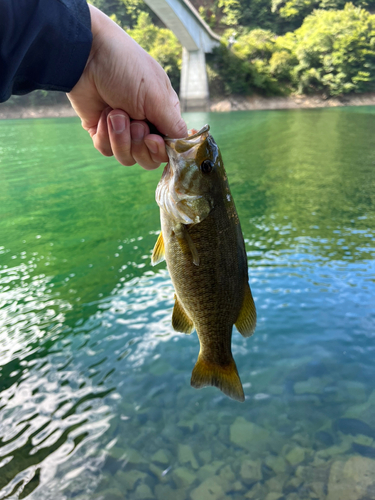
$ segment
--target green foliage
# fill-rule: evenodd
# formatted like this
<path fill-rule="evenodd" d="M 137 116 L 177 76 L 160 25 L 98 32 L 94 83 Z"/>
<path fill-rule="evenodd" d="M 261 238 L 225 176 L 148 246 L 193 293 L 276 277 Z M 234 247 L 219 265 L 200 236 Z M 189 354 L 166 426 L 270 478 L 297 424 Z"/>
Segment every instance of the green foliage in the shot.
<path fill-rule="evenodd" d="M 231 93 L 240 94 L 251 94 L 255 92 L 267 95 L 279 95 L 288 94 L 292 90 L 293 68 L 297 61 L 294 52 L 294 40 L 291 40 L 289 34 L 285 39 L 277 36 L 269 30 L 255 29 L 239 36 L 230 50 L 223 41 L 219 50 L 215 51 L 214 56 L 207 59 L 210 69 L 209 76 L 210 88 L 214 90 L 215 94 L 223 93 L 227 95 Z M 224 42 L 230 33 L 227 32 Z M 219 81 L 223 82 L 221 87 Z"/>
<path fill-rule="evenodd" d="M 231 50 L 222 47 L 221 52 L 222 62 L 216 59 L 214 68 L 216 89 L 220 78 L 226 81 L 225 92 L 249 93 L 258 92 L 267 95 L 286 94 L 290 92 L 307 93 L 320 93 L 328 97 L 353 92 L 375 91 L 375 17 L 366 10 L 347 3 L 343 10 L 317 10 L 306 18 L 302 26 L 294 32 L 279 37 L 269 30 L 256 29 L 240 34 Z M 224 55 L 225 50 L 231 54 Z"/>
<path fill-rule="evenodd" d="M 138 17 L 142 12 L 146 12 L 152 15 L 150 10 L 142 0 L 89 0 L 90 3 L 104 12 L 122 27 L 125 29 L 133 28 L 137 23 Z M 152 16 L 153 22 L 158 22 L 156 16 Z"/>
<path fill-rule="evenodd" d="M 235 94 L 248 94 L 252 92 L 251 82 L 252 80 L 252 72 L 249 64 L 238 57 L 231 51 L 227 49 L 226 45 L 223 41 L 219 47 L 214 49 L 213 54 L 207 54 L 206 59 L 208 66 L 208 76 L 211 95 L 215 96 Z"/>
<path fill-rule="evenodd" d="M 272 12 L 286 21 L 289 26 L 293 30 L 301 26 L 305 18 L 315 10 L 317 9 L 326 10 L 340 10 L 344 9 L 347 0 L 271 0 L 272 4 Z M 354 0 L 353 5 L 373 10 L 375 7 L 375 0 Z"/>
<path fill-rule="evenodd" d="M 154 58 L 160 63 L 168 75 L 175 90 L 178 92 L 179 88 L 182 52 L 182 47 L 173 33 L 167 29 L 158 27 L 153 24 L 148 13 L 142 11 L 139 15 L 137 23 L 133 29 L 127 31 L 130 36 L 138 43 Z"/>
<path fill-rule="evenodd" d="M 311 92 L 322 91 L 329 95 L 338 95 L 351 92 L 361 92 L 375 90 L 375 16 L 365 10 L 348 3 L 342 11 L 328 11 L 318 10 L 306 18 L 302 26 L 295 32 L 296 40 L 296 47 L 295 51 L 298 61 L 295 71 L 299 92 L 307 93 Z"/>
<path fill-rule="evenodd" d="M 227 26 L 237 26 L 239 23 L 239 19 L 241 15 L 241 2 L 238 0 L 218 0 L 218 7 L 221 8 L 224 15 L 221 22 Z"/>

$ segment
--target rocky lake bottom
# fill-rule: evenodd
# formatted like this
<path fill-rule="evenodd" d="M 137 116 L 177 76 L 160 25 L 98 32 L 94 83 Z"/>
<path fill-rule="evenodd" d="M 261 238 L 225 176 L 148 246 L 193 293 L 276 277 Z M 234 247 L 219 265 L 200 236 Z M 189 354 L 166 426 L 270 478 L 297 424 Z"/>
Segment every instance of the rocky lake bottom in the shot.
<path fill-rule="evenodd" d="M 162 171 L 144 171 L 137 166 L 126 168 L 96 152 L 77 118 L 0 121 L 0 499 L 72 500 L 375 500 L 375 183 L 374 154 L 375 106 L 330 109 L 186 114 L 189 128 L 210 124 L 213 136 L 220 147 L 245 240 L 250 282 L 259 318 L 254 336 L 244 339 L 234 328 L 231 346 L 246 395 L 244 404 L 229 399 L 216 388 L 192 389 L 190 375 L 200 350 L 197 335 L 178 334 L 171 326 L 174 290 L 164 263 L 152 268 L 149 260 L 160 229 L 159 211 L 153 196 Z"/>

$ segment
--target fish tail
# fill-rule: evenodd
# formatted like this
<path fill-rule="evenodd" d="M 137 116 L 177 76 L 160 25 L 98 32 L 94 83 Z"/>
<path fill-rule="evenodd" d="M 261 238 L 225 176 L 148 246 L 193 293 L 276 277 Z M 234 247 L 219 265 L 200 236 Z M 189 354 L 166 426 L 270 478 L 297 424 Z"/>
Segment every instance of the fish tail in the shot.
<path fill-rule="evenodd" d="M 231 357 L 229 363 L 225 365 L 216 364 L 205 359 L 200 354 L 192 373 L 191 382 L 191 386 L 198 389 L 207 386 L 213 386 L 217 387 L 225 394 L 233 399 L 242 402 L 245 400 L 242 384 L 239 376 L 235 362 L 232 356 Z"/>

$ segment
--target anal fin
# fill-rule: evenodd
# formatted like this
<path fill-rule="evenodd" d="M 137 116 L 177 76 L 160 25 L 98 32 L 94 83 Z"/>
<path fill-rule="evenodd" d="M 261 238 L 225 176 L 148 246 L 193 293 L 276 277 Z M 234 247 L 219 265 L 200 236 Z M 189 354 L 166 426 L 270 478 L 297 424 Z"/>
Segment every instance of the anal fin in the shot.
<path fill-rule="evenodd" d="M 154 266 L 165 260 L 165 253 L 164 242 L 162 232 L 160 232 L 160 233 L 154 248 L 153 251 L 151 259 L 151 264 Z"/>
<path fill-rule="evenodd" d="M 176 294 L 175 297 L 175 303 L 172 315 L 172 325 L 175 331 L 184 333 L 189 334 L 194 330 L 194 326 L 193 322 L 186 313 L 178 299 Z"/>
<path fill-rule="evenodd" d="M 238 317 L 235 323 L 236 327 L 243 337 L 248 337 L 254 333 L 256 325 L 256 310 L 249 284 L 247 282 L 245 289 L 245 293 L 241 309 Z"/>

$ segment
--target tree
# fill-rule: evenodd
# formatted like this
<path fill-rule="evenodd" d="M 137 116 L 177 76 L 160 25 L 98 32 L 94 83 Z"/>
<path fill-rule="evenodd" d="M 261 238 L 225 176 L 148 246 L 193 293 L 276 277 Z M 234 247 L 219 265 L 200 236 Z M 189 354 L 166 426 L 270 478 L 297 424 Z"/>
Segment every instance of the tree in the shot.
<path fill-rule="evenodd" d="M 160 63 L 168 75 L 175 90 L 179 92 L 181 63 L 182 59 L 182 47 L 173 33 L 167 29 L 155 26 L 152 22 L 149 14 L 145 12 L 141 12 L 138 17 L 137 23 L 134 28 L 127 31 L 130 36 L 138 43 L 153 57 Z"/>
<path fill-rule="evenodd" d="M 296 42 L 295 52 L 299 63 L 294 71 L 299 84 L 298 92 L 307 93 L 322 91 L 329 95 L 338 95 L 351 92 L 361 92 L 375 90 L 375 16 L 364 9 L 357 7 L 350 3 L 341 11 L 330 11 L 318 10 L 306 18 L 302 26 L 295 32 Z"/>

